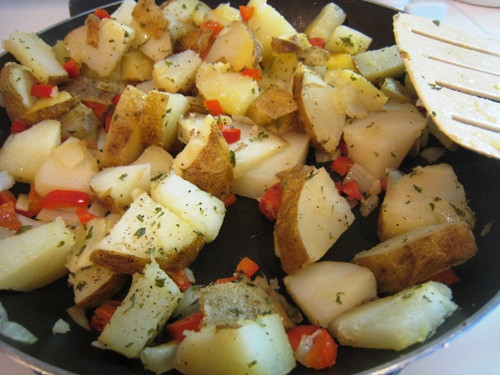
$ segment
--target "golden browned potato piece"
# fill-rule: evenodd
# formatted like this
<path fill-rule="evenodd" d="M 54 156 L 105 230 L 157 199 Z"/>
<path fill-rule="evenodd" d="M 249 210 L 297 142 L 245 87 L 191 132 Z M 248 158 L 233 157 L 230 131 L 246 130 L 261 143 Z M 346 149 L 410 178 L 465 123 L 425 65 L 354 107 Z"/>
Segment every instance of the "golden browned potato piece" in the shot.
<path fill-rule="evenodd" d="M 293 94 L 281 88 L 275 86 L 271 86 L 264 91 L 252 102 L 247 110 L 246 115 L 254 121 L 257 125 L 262 126 L 267 125 L 281 117 L 293 113 L 298 109 L 298 104 L 294 101 Z"/>
<path fill-rule="evenodd" d="M 231 154 L 228 145 L 219 130 L 216 119 L 212 116 L 208 115 L 196 135 L 192 137 L 182 152 L 178 154 L 174 160 L 173 167 L 176 174 L 196 185 L 201 189 L 214 195 L 220 199 L 229 192 L 233 177 L 233 166 L 231 158 Z"/>
<path fill-rule="evenodd" d="M 351 262 L 369 268 L 374 274 L 377 280 L 378 291 L 382 293 L 399 291 L 423 281 L 437 273 L 464 262 L 473 256 L 478 250 L 473 233 L 464 223 L 448 223 L 427 227 L 421 227 L 383 242 L 370 249 L 357 254 Z"/>
<path fill-rule="evenodd" d="M 115 110 L 105 142 L 101 162 L 101 167 L 108 167 L 122 165 L 126 165 L 132 162 L 141 154 L 144 149 L 142 143 L 139 126 L 140 116 L 143 109 L 145 94 L 137 88 L 129 85 L 122 94 Z"/>
<path fill-rule="evenodd" d="M 164 31 L 168 30 L 168 22 L 159 6 L 155 2 L 154 0 L 139 0 L 133 10 L 132 15 L 133 17 L 145 32 L 157 39 L 161 37 Z"/>
<path fill-rule="evenodd" d="M 35 79 L 29 70 L 29 69 L 15 62 L 7 62 L 0 72 L 0 93 L 2 97 L 7 114 L 12 122 L 19 120 L 22 114 L 28 110 L 36 101 L 35 97 L 30 95 L 32 85 L 35 83 Z"/>
<path fill-rule="evenodd" d="M 274 231 L 274 246 L 276 255 L 280 257 L 283 270 L 287 273 L 291 274 L 320 259 L 355 219 L 345 198 L 341 197 L 333 181 L 324 168 L 318 169 L 314 167 L 299 165 L 285 171 L 278 173 L 282 188 L 282 201 L 276 220 Z"/>
<path fill-rule="evenodd" d="M 74 137 L 83 140 L 96 140 L 98 132 L 99 121 L 92 110 L 80 102 L 77 105 L 57 119 L 61 122 L 61 135 L 63 139 Z"/>
<path fill-rule="evenodd" d="M 174 51 L 175 53 L 179 53 L 188 50 L 192 50 L 197 53 L 200 54 L 208 49 L 211 45 L 211 39 L 212 31 L 207 28 L 197 28 L 188 31 L 178 39 L 175 44 Z"/>
<path fill-rule="evenodd" d="M 60 91 L 55 97 L 41 98 L 21 116 L 21 120 L 28 126 L 33 125 L 43 120 L 56 119 L 69 111 L 73 108 L 78 105 L 79 101 L 77 98 L 71 96 L 68 92 Z"/>

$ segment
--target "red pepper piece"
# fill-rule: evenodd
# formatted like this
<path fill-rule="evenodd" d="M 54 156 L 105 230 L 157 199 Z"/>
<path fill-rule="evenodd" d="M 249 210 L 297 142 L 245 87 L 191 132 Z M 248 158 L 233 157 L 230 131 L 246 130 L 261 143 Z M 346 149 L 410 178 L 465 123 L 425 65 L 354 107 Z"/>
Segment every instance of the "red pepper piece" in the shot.
<path fill-rule="evenodd" d="M 22 121 L 18 120 L 12 123 L 10 130 L 10 134 L 20 133 L 21 132 L 28 129 L 27 125 Z"/>
<path fill-rule="evenodd" d="M 22 225 L 18 218 L 16 214 L 15 203 L 10 200 L 0 205 L 0 226 L 16 231 L 20 229 Z"/>
<path fill-rule="evenodd" d="M 310 44 L 314 46 L 316 46 L 322 48 L 324 47 L 325 42 L 323 38 L 315 37 L 317 38 L 310 38 L 308 39 Z"/>
<path fill-rule="evenodd" d="M 340 156 L 333 161 L 331 165 L 331 170 L 343 176 L 348 172 L 354 163 L 353 160 L 346 156 Z"/>
<path fill-rule="evenodd" d="M 305 357 L 297 358 L 304 366 L 318 370 L 332 367 L 336 363 L 337 349 L 338 349 L 337 345 L 326 329 L 310 325 L 300 325 L 286 332 L 293 351 L 296 353 L 303 339 L 312 339 L 312 345 L 309 345 Z"/>
<path fill-rule="evenodd" d="M 253 6 L 248 6 L 241 5 L 239 8 L 241 17 L 244 22 L 247 22 L 253 17 L 255 9 Z"/>
<path fill-rule="evenodd" d="M 244 68 L 241 72 L 242 75 L 251 77 L 257 81 L 261 79 L 262 78 L 261 73 L 262 72 L 258 69 Z"/>
<path fill-rule="evenodd" d="M 117 308 L 121 305 L 121 301 L 114 300 L 105 303 L 97 308 L 95 310 L 90 323 L 90 327 L 95 330 L 101 332 L 109 321 L 115 312 Z"/>
<path fill-rule="evenodd" d="M 262 196 L 259 201 L 259 211 L 268 219 L 272 221 L 276 219 L 279 209 L 281 205 L 282 195 L 281 183 L 279 182 L 269 188 Z"/>
<path fill-rule="evenodd" d="M 239 273 L 244 273 L 247 277 L 251 278 L 259 269 L 259 268 L 258 264 L 248 257 L 245 257 L 241 259 L 236 268 L 236 272 Z"/>
<path fill-rule="evenodd" d="M 181 341 L 185 338 L 184 331 L 188 330 L 191 331 L 199 331 L 203 317 L 203 312 L 197 312 L 192 314 L 171 323 L 166 325 L 165 328 L 169 335 L 173 340 Z"/>
<path fill-rule="evenodd" d="M 200 26 L 200 28 L 212 30 L 211 38 L 215 38 L 224 28 L 224 27 L 220 22 L 213 20 L 208 20 L 203 22 Z"/>
<path fill-rule="evenodd" d="M 109 13 L 105 10 L 101 8 L 97 8 L 97 9 L 93 11 L 94 15 L 101 19 L 111 18 L 109 17 L 111 17 Z"/>
<path fill-rule="evenodd" d="M 78 63 L 72 58 L 68 60 L 63 64 L 63 68 L 65 69 L 71 79 L 78 79 L 80 74 Z"/>
<path fill-rule="evenodd" d="M 180 269 L 168 275 L 171 277 L 171 278 L 176 284 L 182 292 L 186 291 L 192 284 L 187 274 L 184 269 Z"/>
<path fill-rule="evenodd" d="M 40 203 L 40 208 L 52 209 L 63 208 L 67 207 L 86 208 L 90 202 L 90 198 L 88 193 L 80 191 L 68 190 L 53 190 L 43 197 Z"/>
<path fill-rule="evenodd" d="M 348 197 L 360 201 L 363 199 L 363 196 L 360 189 L 359 190 L 358 182 L 354 180 L 342 184 L 341 189 L 342 193 L 346 194 Z"/>
<path fill-rule="evenodd" d="M 44 84 L 33 84 L 31 88 L 31 95 L 37 97 L 43 97 L 48 98 L 56 96 L 58 91 L 57 86 Z"/>
<path fill-rule="evenodd" d="M 212 116 L 226 115 L 220 103 L 217 99 L 213 99 L 211 100 L 206 100 L 204 101 L 204 105 Z"/>
<path fill-rule="evenodd" d="M 83 208 L 77 208 L 75 212 L 78 217 L 80 222 L 83 224 L 85 224 L 91 221 L 92 220 L 97 219 L 100 217 L 90 213 L 87 209 Z"/>
<path fill-rule="evenodd" d="M 238 128 L 231 126 L 223 124 L 219 124 L 219 128 L 223 136 L 228 144 L 231 144 L 236 142 L 240 140 L 241 138 L 241 130 Z"/>

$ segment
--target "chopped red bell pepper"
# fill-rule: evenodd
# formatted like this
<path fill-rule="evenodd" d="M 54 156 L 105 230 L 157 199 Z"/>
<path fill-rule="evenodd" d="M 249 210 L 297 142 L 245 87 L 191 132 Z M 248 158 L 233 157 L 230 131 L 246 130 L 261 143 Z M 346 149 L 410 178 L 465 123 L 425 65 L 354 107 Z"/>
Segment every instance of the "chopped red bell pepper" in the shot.
<path fill-rule="evenodd" d="M 239 273 L 243 273 L 249 278 L 251 278 L 259 269 L 259 268 L 258 264 L 248 257 L 245 257 L 241 259 L 236 268 L 236 272 Z"/>
<path fill-rule="evenodd" d="M 310 44 L 314 46 L 316 46 L 322 48 L 324 47 L 325 41 L 323 38 L 316 37 L 314 38 L 310 38 L 308 39 Z"/>
<path fill-rule="evenodd" d="M 97 331 L 102 332 L 102 331 L 113 315 L 118 307 L 121 305 L 121 301 L 116 300 L 112 300 L 107 302 L 95 309 L 94 313 L 91 319 L 90 326 L 93 329 Z"/>
<path fill-rule="evenodd" d="M 220 278 L 215 281 L 214 284 L 222 284 L 235 281 L 238 279 L 237 276 L 232 276 L 230 277 Z"/>
<path fill-rule="evenodd" d="M 387 185 L 388 177 L 386 176 L 380 180 L 380 185 L 382 190 L 385 191 L 387 190 Z"/>
<path fill-rule="evenodd" d="M 110 18 L 111 17 L 109 13 L 105 9 L 99 8 L 98 8 L 94 10 L 93 14 L 99 18 L 102 19 Z"/>
<path fill-rule="evenodd" d="M 82 208 L 87 208 L 90 201 L 89 194 L 85 192 L 72 190 L 53 190 L 43 197 L 40 203 L 40 208 L 53 209 L 69 207 Z"/>
<path fill-rule="evenodd" d="M 14 194 L 9 190 L 5 190 L 0 192 L 0 204 L 3 204 L 9 202 L 13 202 L 15 205 L 17 201 L 17 200 Z"/>
<path fill-rule="evenodd" d="M 444 284 L 448 286 L 452 286 L 460 281 L 460 279 L 456 273 L 455 273 L 451 268 L 446 270 L 432 276 L 427 280 L 429 280 L 438 282 Z"/>
<path fill-rule="evenodd" d="M 88 211 L 86 208 L 77 208 L 75 212 L 78 217 L 79 221 L 83 224 L 85 224 L 91 221 L 92 220 L 97 219 L 100 217 L 89 212 Z"/>
<path fill-rule="evenodd" d="M 192 314 L 171 323 L 166 325 L 165 328 L 172 340 L 181 341 L 185 338 L 184 331 L 188 330 L 191 331 L 199 331 L 203 317 L 203 312 L 197 312 Z"/>
<path fill-rule="evenodd" d="M 78 64 L 75 59 L 71 58 L 64 62 L 63 67 L 66 71 L 67 72 L 69 77 L 73 79 L 78 79 L 80 74 L 80 72 Z"/>
<path fill-rule="evenodd" d="M 347 173 L 354 163 L 353 160 L 346 156 L 340 156 L 333 161 L 331 165 L 331 170 L 343 176 Z"/>
<path fill-rule="evenodd" d="M 225 194 L 222 198 L 222 200 L 225 206 L 226 209 L 237 201 L 237 198 L 235 194 L 233 193 L 227 193 L 229 194 Z"/>
<path fill-rule="evenodd" d="M 242 75 L 250 77 L 257 81 L 261 79 L 262 78 L 261 73 L 262 72 L 258 69 L 244 68 L 241 72 Z"/>
<path fill-rule="evenodd" d="M 224 24 L 223 26 L 219 21 L 213 20 L 205 20 L 200 26 L 200 28 L 212 30 L 211 38 L 215 38 L 224 28 Z"/>
<path fill-rule="evenodd" d="M 121 94 L 117 94 L 113 96 L 111 100 L 111 103 L 116 106 L 120 100 L 121 96 Z"/>
<path fill-rule="evenodd" d="M 182 292 L 186 291 L 192 284 L 187 274 L 184 269 L 180 269 L 172 273 L 168 273 L 171 278 L 176 284 Z"/>
<path fill-rule="evenodd" d="M 102 103 L 91 101 L 82 101 L 82 103 L 93 111 L 95 116 L 99 119 L 102 119 L 108 108 L 108 106 Z"/>
<path fill-rule="evenodd" d="M 307 367 L 318 370 L 332 367 L 336 361 L 338 345 L 337 345 L 326 329 L 310 325 L 300 325 L 290 329 L 287 333 L 292 349 L 296 355 L 297 360 Z M 296 354 L 300 352 L 300 356 Z"/>
<path fill-rule="evenodd" d="M 10 200 L 0 205 L 0 226 L 16 231 L 20 229 L 22 225 L 18 218 L 16 214 L 15 203 Z"/>
<path fill-rule="evenodd" d="M 219 128 L 223 136 L 228 144 L 231 144 L 236 142 L 240 140 L 241 138 L 241 129 L 229 125 L 223 124 L 219 124 Z"/>
<path fill-rule="evenodd" d="M 31 88 L 31 96 L 48 98 L 57 96 L 58 90 L 57 86 L 53 85 L 41 84 L 33 84 Z"/>
<path fill-rule="evenodd" d="M 363 199 L 363 196 L 360 189 L 359 188 L 358 182 L 356 180 L 352 180 L 342 184 L 341 189 L 342 193 L 346 194 L 348 197 L 360 201 Z"/>
<path fill-rule="evenodd" d="M 20 133 L 21 132 L 28 129 L 27 125 L 22 121 L 18 120 L 12 123 L 10 130 L 10 134 Z"/>
<path fill-rule="evenodd" d="M 239 8 L 241 17 L 244 22 L 248 22 L 253 16 L 255 11 L 255 9 L 253 6 L 249 6 L 241 5 Z"/>
<path fill-rule="evenodd" d="M 265 193 L 261 197 L 259 201 L 259 211 L 268 219 L 272 221 L 276 219 L 279 209 L 281 205 L 282 195 L 281 183 L 279 182 L 267 189 Z"/>
<path fill-rule="evenodd" d="M 226 115 L 220 103 L 217 99 L 213 99 L 211 100 L 206 100 L 204 101 L 204 105 L 212 116 Z"/>

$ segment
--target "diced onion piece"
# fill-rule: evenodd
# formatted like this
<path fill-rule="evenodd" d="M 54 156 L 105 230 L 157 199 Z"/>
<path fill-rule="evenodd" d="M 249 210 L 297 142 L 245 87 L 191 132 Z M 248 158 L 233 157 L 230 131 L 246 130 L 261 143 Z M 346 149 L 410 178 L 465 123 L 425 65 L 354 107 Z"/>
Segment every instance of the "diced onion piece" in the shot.
<path fill-rule="evenodd" d="M 61 318 L 57 320 L 52 329 L 52 333 L 55 334 L 64 334 L 70 331 L 70 325 L 65 321 Z"/>
<path fill-rule="evenodd" d="M 64 221 L 66 225 L 76 225 L 80 223 L 80 221 L 78 217 L 74 211 L 69 211 L 62 209 L 42 209 L 37 215 L 36 219 L 45 222 L 51 222 L 57 218 L 57 217 L 61 217 Z"/>
<path fill-rule="evenodd" d="M 84 310 L 75 305 L 66 310 L 66 311 L 73 321 L 86 330 L 90 331 L 91 329 L 89 322 Z"/>
<path fill-rule="evenodd" d="M 14 322 L 8 320 L 8 316 L 6 311 L 1 302 L 0 303 L 0 334 L 10 338 L 12 340 L 24 343 L 31 344 L 37 341 L 39 339 L 35 336 L 28 330 L 24 327 L 18 323 Z"/>
<path fill-rule="evenodd" d="M 389 190 L 390 186 L 393 185 L 398 182 L 399 179 L 404 176 L 404 173 L 398 170 L 391 169 L 387 169 L 386 171 L 387 179 L 387 188 L 385 189 Z"/>
<path fill-rule="evenodd" d="M 434 163 L 435 162 L 441 158 L 445 154 L 446 150 L 444 147 L 440 147 L 434 146 L 436 147 L 429 147 L 420 152 L 420 156 L 424 159 L 430 164 Z"/>
<path fill-rule="evenodd" d="M 157 374 L 161 374 L 168 371 L 173 369 L 174 367 L 176 350 L 179 345 L 179 342 L 172 341 L 164 344 L 152 347 L 147 347 L 140 353 L 140 358 L 143 364 L 146 369 L 154 372 Z"/>
<path fill-rule="evenodd" d="M 11 175 L 6 171 L 1 171 L 0 174 L 0 191 L 4 191 L 9 189 L 14 186 L 15 182 L 15 180 L 13 176 Z"/>
<path fill-rule="evenodd" d="M 353 180 L 358 182 L 359 189 L 364 193 L 371 194 L 380 194 L 381 190 L 380 180 L 376 178 L 370 173 L 359 163 L 354 163 L 345 177 L 343 183 L 345 183 Z"/>
<path fill-rule="evenodd" d="M 360 206 L 360 212 L 363 217 L 367 217 L 368 216 L 378 207 L 379 203 L 379 199 L 378 195 L 374 194 L 370 194 L 362 200 Z"/>
<path fill-rule="evenodd" d="M 19 194 L 15 205 L 16 210 L 27 212 L 29 209 L 29 196 L 26 194 Z"/>

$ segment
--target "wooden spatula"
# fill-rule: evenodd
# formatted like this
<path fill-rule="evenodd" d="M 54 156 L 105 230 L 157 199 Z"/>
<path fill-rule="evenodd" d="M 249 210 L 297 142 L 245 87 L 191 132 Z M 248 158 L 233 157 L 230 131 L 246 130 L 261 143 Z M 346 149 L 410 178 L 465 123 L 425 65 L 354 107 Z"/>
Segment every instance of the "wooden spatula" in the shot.
<path fill-rule="evenodd" d="M 401 13 L 394 16 L 394 32 L 397 44 L 407 71 L 420 98 L 439 129 L 455 143 L 488 156 L 500 159 L 500 42 L 478 36 L 414 15 Z"/>

